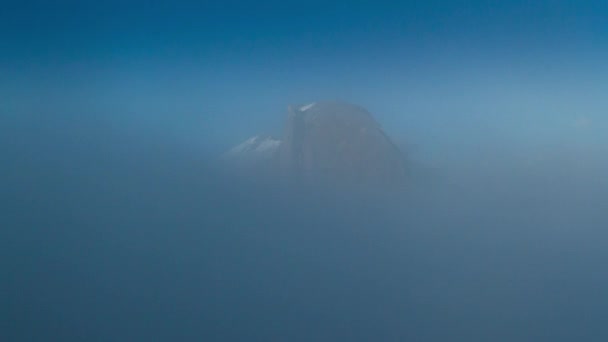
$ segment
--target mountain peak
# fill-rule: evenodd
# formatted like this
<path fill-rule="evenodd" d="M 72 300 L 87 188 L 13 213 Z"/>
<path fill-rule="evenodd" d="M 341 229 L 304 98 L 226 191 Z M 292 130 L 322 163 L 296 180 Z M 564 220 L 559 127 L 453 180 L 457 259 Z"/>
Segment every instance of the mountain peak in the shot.
<path fill-rule="evenodd" d="M 406 161 L 402 153 L 386 134 L 371 114 L 364 108 L 353 104 L 334 101 L 323 101 L 301 106 L 290 106 L 282 143 L 279 152 L 279 160 L 282 167 L 288 174 L 307 179 L 328 179 L 340 182 L 368 183 L 401 182 L 405 177 Z"/>
<path fill-rule="evenodd" d="M 384 132 L 381 127 L 365 108 L 353 104 L 334 101 L 320 101 L 302 105 L 288 105 L 288 113 L 285 127 L 281 141 L 270 136 L 260 135 L 249 138 L 226 153 L 230 159 L 262 161 L 272 169 L 283 172 L 287 177 L 303 180 L 324 181 L 355 184 L 396 184 L 405 181 L 407 163 L 404 155 Z"/>

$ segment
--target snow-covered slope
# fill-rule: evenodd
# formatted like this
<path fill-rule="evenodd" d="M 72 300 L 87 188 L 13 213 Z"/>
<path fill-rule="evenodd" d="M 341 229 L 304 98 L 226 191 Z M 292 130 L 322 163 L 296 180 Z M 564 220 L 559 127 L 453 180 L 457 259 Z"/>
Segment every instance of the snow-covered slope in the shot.
<path fill-rule="evenodd" d="M 260 160 L 268 160 L 273 158 L 277 152 L 281 144 L 281 141 L 270 136 L 258 135 L 248 139 L 226 152 L 224 156 L 225 159 L 234 160 L 251 160 L 255 161 Z"/>

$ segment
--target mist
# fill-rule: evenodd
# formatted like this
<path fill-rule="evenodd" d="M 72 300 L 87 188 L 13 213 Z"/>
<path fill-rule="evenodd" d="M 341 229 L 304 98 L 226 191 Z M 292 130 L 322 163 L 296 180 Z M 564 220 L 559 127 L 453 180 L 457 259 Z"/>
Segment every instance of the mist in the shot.
<path fill-rule="evenodd" d="M 89 118 L 58 115 L 49 120 L 24 120 L 2 133 L 3 178 L 2 252 L 3 340 L 240 340 L 454 340 L 596 340 L 607 333 L 602 318 L 607 303 L 602 291 L 607 284 L 605 240 L 607 186 L 605 158 L 590 152 L 573 161 L 573 155 L 545 153 L 545 159 L 534 163 L 500 153 L 483 165 L 472 160 L 448 161 L 413 175 L 409 190 L 398 196 L 371 195 L 349 190 L 283 188 L 270 180 L 228 173 L 209 155 L 183 148 L 183 143 L 152 134 L 130 137 Z"/>

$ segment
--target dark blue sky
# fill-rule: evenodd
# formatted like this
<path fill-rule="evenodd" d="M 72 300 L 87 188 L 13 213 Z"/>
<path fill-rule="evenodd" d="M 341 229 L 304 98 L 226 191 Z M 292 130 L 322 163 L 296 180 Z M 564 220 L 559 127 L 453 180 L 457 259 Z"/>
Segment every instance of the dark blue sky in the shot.
<path fill-rule="evenodd" d="M 400 47 L 421 48 L 431 45 L 443 45 L 453 43 L 472 48 L 514 49 L 523 48 L 538 50 L 563 48 L 603 43 L 608 29 L 605 23 L 608 7 L 604 1 L 441 1 L 424 1 L 373 2 L 361 1 L 219 1 L 128 2 L 116 1 L 93 2 L 85 1 L 39 2 L 16 1 L 3 9 L 2 22 L 4 58 L 52 58 L 62 62 L 87 58 L 102 59 L 116 57 L 128 58 L 142 57 L 154 52 L 159 57 L 209 58 L 208 54 L 225 57 L 233 53 L 258 52 L 289 54 L 311 49 L 330 54 L 344 53 L 363 48 Z"/>
<path fill-rule="evenodd" d="M 608 67 L 608 3 L 601 1 L 434 1 L 381 2 L 353 1 L 181 1 L 166 2 L 82 1 L 12 1 L 0 13 L 0 71 L 7 76 L 0 84 L 6 112 L 69 111 L 105 116 L 120 129 L 142 129 L 199 144 L 221 147 L 260 131 L 279 132 L 286 104 L 338 98 L 360 104 L 371 110 L 393 136 L 427 148 L 429 152 L 449 149 L 456 145 L 473 146 L 486 138 L 497 144 L 564 142 L 606 146 L 600 132 L 606 129 Z"/>

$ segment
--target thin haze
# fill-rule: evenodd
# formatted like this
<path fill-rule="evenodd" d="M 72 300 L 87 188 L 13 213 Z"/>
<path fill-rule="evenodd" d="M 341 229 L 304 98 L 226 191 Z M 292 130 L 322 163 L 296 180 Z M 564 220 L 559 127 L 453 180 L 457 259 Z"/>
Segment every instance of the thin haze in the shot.
<path fill-rule="evenodd" d="M 142 3 L 111 1 L 8 1 L 0 12 L 0 175 L 2 181 L 0 251 L 0 341 L 48 340 L 367 341 L 606 341 L 606 264 L 608 173 L 608 4 L 604 1 L 403 1 L 396 3 L 345 1 L 217 2 L 183 1 Z M 228 148 L 259 132 L 280 136 L 288 106 L 326 99 L 355 103 L 368 109 L 412 161 L 411 191 L 398 198 L 363 198 L 350 194 L 279 188 L 272 181 L 231 176 L 212 161 Z"/>

